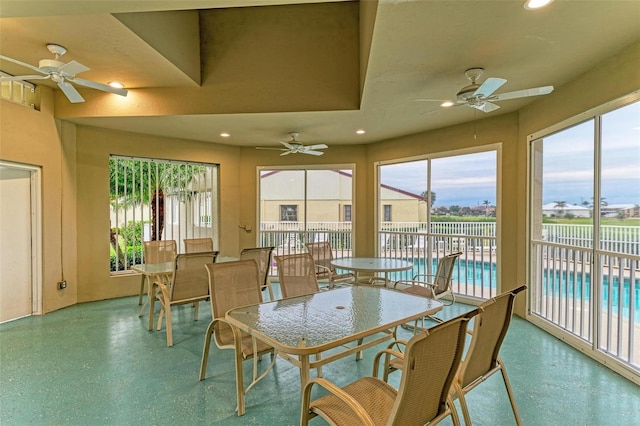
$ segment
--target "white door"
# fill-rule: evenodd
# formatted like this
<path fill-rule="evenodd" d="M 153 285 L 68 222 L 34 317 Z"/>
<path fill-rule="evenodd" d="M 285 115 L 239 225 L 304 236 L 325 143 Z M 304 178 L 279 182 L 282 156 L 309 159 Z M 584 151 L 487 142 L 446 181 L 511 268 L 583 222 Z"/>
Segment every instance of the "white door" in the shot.
<path fill-rule="evenodd" d="M 31 315 L 33 311 L 32 294 L 33 285 L 32 274 L 32 217 L 31 194 L 31 170 L 7 167 L 0 165 L 0 322 Z"/>

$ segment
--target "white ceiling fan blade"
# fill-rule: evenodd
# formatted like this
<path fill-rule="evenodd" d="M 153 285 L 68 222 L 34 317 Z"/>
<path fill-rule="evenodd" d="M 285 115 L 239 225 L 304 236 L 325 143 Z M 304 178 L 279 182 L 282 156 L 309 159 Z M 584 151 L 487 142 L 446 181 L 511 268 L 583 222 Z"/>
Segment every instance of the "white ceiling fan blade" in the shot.
<path fill-rule="evenodd" d="M 117 94 L 121 96 L 127 96 L 128 91 L 126 89 L 116 88 L 112 87 L 108 85 L 92 81 L 80 78 L 69 78 L 68 80 L 83 86 L 92 88 L 103 91 L 112 93 Z"/>
<path fill-rule="evenodd" d="M 544 86 L 535 88 L 527 89 L 499 94 L 494 95 L 489 98 L 493 101 L 504 100 L 525 97 L 543 95 L 549 94 L 554 90 L 554 86 Z"/>
<path fill-rule="evenodd" d="M 48 75 L 24 75 L 22 76 L 12 76 L 0 77 L 0 82 L 9 81 L 22 81 L 27 80 L 44 79 L 48 79 L 51 77 Z"/>
<path fill-rule="evenodd" d="M 65 81 L 58 83 L 58 85 L 63 92 L 71 103 L 80 103 L 85 101 L 78 91 L 69 83 Z"/>
<path fill-rule="evenodd" d="M 264 147 L 256 147 L 256 149 L 263 150 L 272 150 L 285 151 L 287 150 L 282 148 Z"/>
<path fill-rule="evenodd" d="M 46 75 L 48 73 L 47 72 L 39 68 L 27 63 L 8 57 L 1 55 L 0 56 L 0 60 L 5 60 L 22 66 L 28 68 Z"/>
<path fill-rule="evenodd" d="M 303 149 L 310 150 L 325 149 L 329 147 L 325 144 L 316 144 L 314 145 L 307 146 Z"/>
<path fill-rule="evenodd" d="M 301 153 L 308 154 L 316 156 L 320 156 L 324 154 L 324 152 L 320 151 L 309 150 L 300 151 L 303 152 Z"/>
<path fill-rule="evenodd" d="M 64 74 L 70 76 L 74 76 L 82 72 L 88 71 L 90 68 L 73 60 L 65 64 L 59 68 L 58 67 L 58 71 Z"/>
<path fill-rule="evenodd" d="M 288 151 L 288 150 L 284 152 L 279 155 L 282 156 L 288 155 L 292 153 L 292 151 Z"/>
<path fill-rule="evenodd" d="M 506 83 L 507 80 L 500 78 L 488 78 L 473 94 L 472 96 L 477 96 L 488 97 L 493 93 L 499 88 Z"/>
<path fill-rule="evenodd" d="M 501 107 L 497 105 L 490 102 L 485 102 L 480 105 L 476 107 L 478 109 L 486 113 L 496 110 L 500 108 Z"/>
<path fill-rule="evenodd" d="M 288 149 L 294 149 L 294 146 L 287 142 L 281 141 L 280 143 L 283 145 Z"/>

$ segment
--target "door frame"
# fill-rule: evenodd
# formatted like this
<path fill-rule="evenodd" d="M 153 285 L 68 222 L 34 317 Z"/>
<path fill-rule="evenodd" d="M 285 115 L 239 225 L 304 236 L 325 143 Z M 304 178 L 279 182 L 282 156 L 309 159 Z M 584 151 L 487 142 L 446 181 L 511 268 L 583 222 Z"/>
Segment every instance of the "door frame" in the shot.
<path fill-rule="evenodd" d="M 25 164 L 9 162 L 0 160 L 0 167 L 16 169 L 30 172 L 30 190 L 31 212 L 31 280 L 32 304 L 31 315 L 42 315 L 42 212 L 41 179 L 41 167 Z"/>

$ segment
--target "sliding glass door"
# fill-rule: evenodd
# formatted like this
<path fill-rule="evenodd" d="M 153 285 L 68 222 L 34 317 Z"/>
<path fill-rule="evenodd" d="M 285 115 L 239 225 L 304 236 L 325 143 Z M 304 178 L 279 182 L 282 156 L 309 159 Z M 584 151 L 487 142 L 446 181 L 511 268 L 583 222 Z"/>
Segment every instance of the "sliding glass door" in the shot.
<path fill-rule="evenodd" d="M 640 101 L 628 104 L 609 106 L 530 138 L 531 177 L 530 182 L 530 261 L 531 313 L 534 319 L 538 318 L 576 345 L 587 348 L 598 359 L 613 358 L 622 371 L 638 374 L 640 370 Z"/>

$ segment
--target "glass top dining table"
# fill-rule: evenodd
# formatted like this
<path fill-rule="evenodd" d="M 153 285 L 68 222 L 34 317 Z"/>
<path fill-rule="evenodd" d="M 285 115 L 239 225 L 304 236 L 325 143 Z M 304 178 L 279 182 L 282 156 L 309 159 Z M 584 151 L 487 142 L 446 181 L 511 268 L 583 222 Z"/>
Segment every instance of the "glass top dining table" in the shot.
<path fill-rule="evenodd" d="M 309 380 L 310 371 L 335 360 L 356 353 L 361 357 L 362 350 L 394 338 L 396 327 L 442 310 L 441 302 L 380 287 L 368 286 L 352 286 L 327 291 L 232 309 L 225 314 L 226 321 L 234 327 L 274 347 L 279 356 L 287 360 L 300 369 L 301 390 Z M 238 414 L 244 414 L 244 385 L 240 380 L 237 384 Z M 242 378 L 242 357 L 236 356 L 236 376 Z M 240 353 L 239 342 L 236 338 L 236 353 Z"/>
<path fill-rule="evenodd" d="M 336 268 L 352 271 L 356 274 L 356 282 L 359 282 L 359 272 L 367 272 L 380 273 L 384 274 L 384 283 L 387 288 L 389 283 L 388 274 L 391 272 L 403 271 L 412 269 L 415 263 L 401 259 L 377 257 L 349 257 L 347 258 L 340 258 L 331 260 L 331 265 Z"/>

